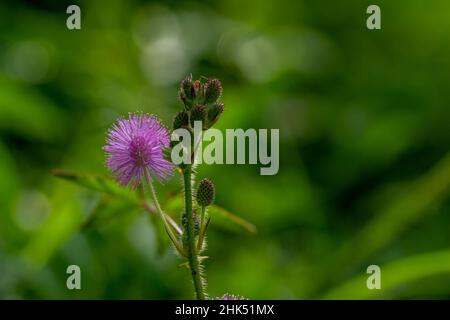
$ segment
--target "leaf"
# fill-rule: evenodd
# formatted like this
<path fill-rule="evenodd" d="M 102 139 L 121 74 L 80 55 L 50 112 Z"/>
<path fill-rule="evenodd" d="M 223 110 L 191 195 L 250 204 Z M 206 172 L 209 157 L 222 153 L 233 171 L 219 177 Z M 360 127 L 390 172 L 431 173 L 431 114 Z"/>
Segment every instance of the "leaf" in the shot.
<path fill-rule="evenodd" d="M 238 216 L 223 208 L 216 205 L 209 206 L 208 212 L 212 217 L 213 221 L 231 229 L 238 227 L 239 230 L 243 230 L 254 235 L 257 231 L 256 226 L 241 217 Z"/>
<path fill-rule="evenodd" d="M 152 211 L 148 204 L 142 202 L 136 193 L 128 190 L 118 185 L 113 179 L 98 175 L 82 173 L 58 169 L 52 171 L 52 174 L 57 177 L 70 181 L 86 188 L 104 193 L 114 197 L 118 197 L 140 207 L 144 207 L 148 211 Z M 221 207 L 213 205 L 208 208 L 208 211 L 212 218 L 213 224 L 226 228 L 230 230 L 247 232 L 252 234 L 256 233 L 256 228 L 253 224 Z M 184 202 L 182 193 L 168 199 L 164 206 L 166 212 L 176 214 L 182 210 Z"/>
<path fill-rule="evenodd" d="M 417 280 L 435 275 L 444 274 L 450 274 L 450 249 L 442 251 L 427 253 L 405 258 L 389 263 L 386 266 L 380 265 L 382 277 L 381 280 L 381 290 L 369 290 L 366 285 L 367 278 L 371 275 L 364 272 L 330 291 L 321 298 L 326 299 L 356 299 L 385 298 L 387 294 L 392 294 L 394 290 L 400 286 Z"/>
<path fill-rule="evenodd" d="M 105 193 L 112 196 L 118 197 L 122 199 L 132 203 L 140 206 L 141 204 L 135 192 L 133 192 L 125 188 L 119 186 L 113 179 L 106 177 L 98 175 L 82 173 L 58 169 L 54 169 L 51 173 L 55 176 L 72 182 L 89 189 Z"/>
<path fill-rule="evenodd" d="M 57 169 L 52 171 L 52 174 L 60 178 L 67 180 L 91 190 L 102 192 L 107 195 L 128 202 L 119 206 L 125 211 L 131 211 L 132 208 L 129 208 L 129 204 L 142 208 L 153 215 L 157 215 L 156 209 L 153 204 L 148 203 L 145 199 L 139 197 L 136 193 L 119 186 L 113 179 L 106 177 L 97 175 L 80 173 L 64 170 Z M 181 233 L 181 229 L 169 215 L 165 214 L 166 219 L 165 223 L 169 225 L 179 234 Z M 92 224 L 97 219 L 95 211 L 89 219 L 93 221 L 85 221 L 83 227 Z M 110 219 L 117 215 L 120 210 L 108 210 L 114 212 L 110 214 L 109 220 Z M 103 210 L 101 202 L 98 210 Z"/>
<path fill-rule="evenodd" d="M 253 234 L 257 232 L 255 225 L 227 210 L 221 207 L 216 205 L 208 206 L 208 212 L 212 219 L 212 225 L 219 226 L 230 230 L 249 233 Z M 179 212 L 183 210 L 184 201 L 182 193 L 177 195 L 173 196 L 167 200 L 164 206 L 168 212 Z"/>

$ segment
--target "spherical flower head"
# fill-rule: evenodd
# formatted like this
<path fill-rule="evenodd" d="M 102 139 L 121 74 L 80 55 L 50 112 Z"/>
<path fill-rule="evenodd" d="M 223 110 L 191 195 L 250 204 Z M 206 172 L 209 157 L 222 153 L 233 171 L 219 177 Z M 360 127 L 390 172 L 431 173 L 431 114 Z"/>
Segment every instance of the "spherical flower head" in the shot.
<path fill-rule="evenodd" d="M 106 151 L 106 165 L 112 172 L 119 183 L 123 185 L 129 185 L 134 189 L 146 178 L 152 179 L 155 178 L 159 181 L 163 181 L 171 175 L 174 164 L 164 158 L 164 150 L 169 147 L 170 141 L 170 136 L 168 131 L 155 116 L 146 114 L 139 113 L 131 114 L 126 118 L 120 118 L 109 130 L 107 134 L 106 145 L 103 149 Z"/>
<path fill-rule="evenodd" d="M 200 206 L 205 207 L 210 205 L 214 202 L 215 196 L 215 189 L 214 185 L 211 180 L 207 179 L 202 179 L 204 180 L 201 180 L 197 189 L 196 198 L 197 201 Z"/>

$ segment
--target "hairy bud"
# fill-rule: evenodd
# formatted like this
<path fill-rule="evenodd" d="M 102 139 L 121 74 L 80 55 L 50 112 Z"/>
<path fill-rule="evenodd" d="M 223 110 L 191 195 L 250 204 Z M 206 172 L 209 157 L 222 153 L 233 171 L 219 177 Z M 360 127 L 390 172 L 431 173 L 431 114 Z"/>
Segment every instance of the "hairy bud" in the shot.
<path fill-rule="evenodd" d="M 222 86 L 220 80 L 216 79 L 211 79 L 205 84 L 204 91 L 204 96 L 205 94 L 204 100 L 206 104 L 213 103 L 217 101 L 221 96 L 222 92 Z"/>
<path fill-rule="evenodd" d="M 192 107 L 192 103 L 196 96 L 195 93 L 194 85 L 194 81 L 192 80 L 192 76 L 191 74 L 187 76 L 182 80 L 180 85 L 179 96 L 185 106 L 188 110 Z"/>
<path fill-rule="evenodd" d="M 209 109 L 207 113 L 206 126 L 208 128 L 210 128 L 217 122 L 224 110 L 224 104 L 220 102 L 213 104 Z"/>
<path fill-rule="evenodd" d="M 192 75 L 190 74 L 183 79 L 180 86 L 181 89 L 185 94 L 187 98 L 191 99 L 193 98 L 192 94 L 193 84 Z"/>
<path fill-rule="evenodd" d="M 175 116 L 173 120 L 173 130 L 175 130 L 183 127 L 187 127 L 189 124 L 189 117 L 188 113 L 184 111 L 179 111 Z"/>
<path fill-rule="evenodd" d="M 190 120 L 191 122 L 191 126 L 194 127 L 194 122 L 196 121 L 200 121 L 202 122 L 202 126 L 204 126 L 206 118 L 206 107 L 203 105 L 197 105 L 192 109 L 191 114 Z"/>
<path fill-rule="evenodd" d="M 214 185 L 211 180 L 207 179 L 202 179 L 204 180 L 201 180 L 197 189 L 196 198 L 197 202 L 200 206 L 205 207 L 210 205 L 214 202 L 215 194 L 215 189 Z"/>

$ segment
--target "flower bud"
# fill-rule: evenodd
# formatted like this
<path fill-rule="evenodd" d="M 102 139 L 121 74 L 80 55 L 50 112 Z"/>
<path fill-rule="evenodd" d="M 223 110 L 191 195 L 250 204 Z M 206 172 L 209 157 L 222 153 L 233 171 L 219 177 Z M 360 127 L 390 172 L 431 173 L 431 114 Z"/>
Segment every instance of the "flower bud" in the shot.
<path fill-rule="evenodd" d="M 215 189 L 214 185 L 211 180 L 207 179 L 202 179 L 204 180 L 201 180 L 197 189 L 196 198 L 197 202 L 201 207 L 205 207 L 210 205 L 214 202 L 215 194 Z"/>
<path fill-rule="evenodd" d="M 193 98 L 192 93 L 193 85 L 192 74 L 190 74 L 183 79 L 181 83 L 180 88 L 185 94 L 187 98 L 191 99 Z"/>
<path fill-rule="evenodd" d="M 211 128 L 217 121 L 224 110 L 224 104 L 220 102 L 213 104 L 209 109 L 207 113 L 206 126 L 207 128 Z"/>
<path fill-rule="evenodd" d="M 184 111 L 179 111 L 175 116 L 173 120 L 173 130 L 175 130 L 183 127 L 187 127 L 189 124 L 189 117 L 188 113 Z"/>
<path fill-rule="evenodd" d="M 186 95 L 182 89 L 180 87 L 180 90 L 178 92 L 179 99 L 183 102 L 184 105 L 188 105 L 186 104 L 188 103 Z"/>
<path fill-rule="evenodd" d="M 216 79 L 210 79 L 205 85 L 204 93 L 205 95 L 204 100 L 206 104 L 213 103 L 217 101 L 221 96 L 222 92 L 222 86 L 220 80 Z"/>
<path fill-rule="evenodd" d="M 197 121 L 201 121 L 203 126 L 205 125 L 206 111 L 206 107 L 203 105 L 197 105 L 192 109 L 190 119 L 192 128 L 193 126 L 194 128 L 194 122 Z"/>
<path fill-rule="evenodd" d="M 195 80 L 193 83 L 193 94 L 196 99 L 202 98 L 203 92 L 203 85 L 200 80 Z"/>
<path fill-rule="evenodd" d="M 192 103 L 196 96 L 195 94 L 194 83 L 192 79 L 192 75 L 191 74 L 187 76 L 181 81 L 180 87 L 179 94 L 180 99 L 188 110 L 192 107 Z"/>

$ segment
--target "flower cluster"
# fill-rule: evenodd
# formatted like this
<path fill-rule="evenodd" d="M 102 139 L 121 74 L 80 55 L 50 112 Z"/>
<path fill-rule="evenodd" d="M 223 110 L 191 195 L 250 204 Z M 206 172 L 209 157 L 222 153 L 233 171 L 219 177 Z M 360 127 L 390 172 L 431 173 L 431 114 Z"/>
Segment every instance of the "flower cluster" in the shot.
<path fill-rule="evenodd" d="M 185 110 L 179 112 L 175 117 L 173 123 L 174 130 L 180 128 L 186 128 L 193 127 L 195 121 L 201 121 L 204 131 L 210 128 L 217 122 L 224 110 L 224 104 L 218 100 L 220 100 L 222 93 L 222 87 L 221 82 L 217 79 L 209 79 L 204 83 L 200 80 L 193 80 L 191 75 L 189 75 L 180 83 L 179 96 L 184 105 Z"/>

